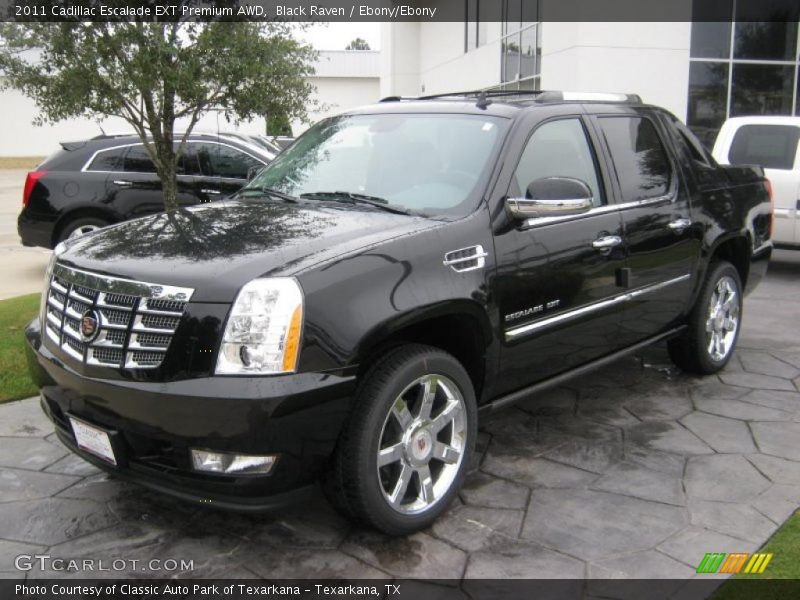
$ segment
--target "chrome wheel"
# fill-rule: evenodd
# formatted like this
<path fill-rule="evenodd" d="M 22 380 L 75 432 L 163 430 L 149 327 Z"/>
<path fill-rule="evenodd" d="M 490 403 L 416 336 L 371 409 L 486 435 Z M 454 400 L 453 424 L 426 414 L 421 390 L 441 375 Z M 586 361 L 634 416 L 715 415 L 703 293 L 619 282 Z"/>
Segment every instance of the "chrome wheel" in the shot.
<path fill-rule="evenodd" d="M 67 239 L 72 239 L 77 238 L 86 234 L 94 231 L 100 229 L 100 226 L 96 225 L 88 225 L 79 226 L 75 230 L 71 232 Z"/>
<path fill-rule="evenodd" d="M 710 299 L 705 327 L 707 342 L 707 351 L 712 360 L 719 362 L 725 359 L 731 353 L 740 322 L 740 299 L 736 283 L 730 276 L 724 276 L 718 281 Z"/>
<path fill-rule="evenodd" d="M 391 508 L 402 514 L 417 514 L 429 509 L 445 496 L 456 477 L 464 457 L 467 440 L 467 421 L 465 401 L 458 387 L 448 377 L 430 374 L 415 380 L 397 397 L 384 421 L 381 432 L 377 460 L 377 476 L 384 498 Z"/>

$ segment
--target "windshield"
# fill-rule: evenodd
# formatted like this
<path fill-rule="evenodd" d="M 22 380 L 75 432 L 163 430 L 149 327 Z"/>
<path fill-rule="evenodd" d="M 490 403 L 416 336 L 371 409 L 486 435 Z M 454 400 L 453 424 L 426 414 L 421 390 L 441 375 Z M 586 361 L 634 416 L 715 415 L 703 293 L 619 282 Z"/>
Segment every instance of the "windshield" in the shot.
<path fill-rule="evenodd" d="M 243 189 L 271 189 L 298 197 L 304 195 L 321 198 L 334 192 L 354 194 L 382 200 L 394 206 L 428 215 L 465 215 L 477 205 L 478 186 L 507 127 L 507 120 L 483 115 L 439 114 L 411 114 L 345 115 L 324 120 L 313 127 L 280 155 Z"/>

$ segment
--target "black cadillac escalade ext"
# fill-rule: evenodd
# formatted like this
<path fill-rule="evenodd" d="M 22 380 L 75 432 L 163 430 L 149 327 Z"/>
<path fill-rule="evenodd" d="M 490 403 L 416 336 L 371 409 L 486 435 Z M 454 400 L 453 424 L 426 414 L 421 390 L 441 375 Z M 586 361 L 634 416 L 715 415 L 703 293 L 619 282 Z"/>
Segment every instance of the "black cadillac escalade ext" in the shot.
<path fill-rule="evenodd" d="M 413 99 L 395 98 L 319 122 L 231 199 L 123 223 L 61 244 L 50 263 L 40 317 L 27 327 L 30 365 L 60 439 L 77 454 L 117 475 L 189 500 L 228 508 L 259 510 L 295 501 L 320 479 L 335 505 L 348 516 L 396 535 L 424 527 L 443 511 L 462 483 L 475 440 L 478 416 L 664 339 L 675 362 L 690 373 L 714 373 L 729 361 L 740 329 L 743 297 L 763 277 L 770 254 L 772 212 L 768 183 L 759 167 L 720 167 L 677 118 L 632 96 L 571 96 L 565 93 L 537 92 L 528 94 L 472 93 Z"/>

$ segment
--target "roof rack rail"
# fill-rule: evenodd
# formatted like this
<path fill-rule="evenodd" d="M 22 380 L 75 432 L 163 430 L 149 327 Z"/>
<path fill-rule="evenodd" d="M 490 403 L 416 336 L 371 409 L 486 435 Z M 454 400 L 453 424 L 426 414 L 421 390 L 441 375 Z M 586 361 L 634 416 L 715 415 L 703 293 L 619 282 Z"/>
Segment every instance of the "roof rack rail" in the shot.
<path fill-rule="evenodd" d="M 475 97 L 486 96 L 486 98 L 508 96 L 536 96 L 545 92 L 535 90 L 471 90 L 469 91 L 463 91 L 449 92 L 422 96 L 418 97 L 419 100 L 426 100 L 450 97 Z"/>
<path fill-rule="evenodd" d="M 419 99 L 418 97 L 404 96 L 394 95 L 392 96 L 388 96 L 380 99 L 378 103 L 391 102 L 395 102 L 405 100 L 415 100 Z"/>
<path fill-rule="evenodd" d="M 555 102 L 596 102 L 629 103 L 642 104 L 642 98 L 636 94 L 592 92 L 549 91 L 544 90 L 470 90 L 439 93 L 415 97 L 395 96 L 384 97 L 380 102 L 392 102 L 406 100 L 431 100 L 449 98 L 474 98 L 478 99 L 507 98 L 522 98 L 534 101 L 538 103 Z"/>
<path fill-rule="evenodd" d="M 535 100 L 538 102 L 562 102 L 566 101 L 585 102 L 605 102 L 628 103 L 642 103 L 641 97 L 637 94 L 614 93 L 598 92 L 581 92 L 559 91 L 548 91 L 543 93 Z"/>

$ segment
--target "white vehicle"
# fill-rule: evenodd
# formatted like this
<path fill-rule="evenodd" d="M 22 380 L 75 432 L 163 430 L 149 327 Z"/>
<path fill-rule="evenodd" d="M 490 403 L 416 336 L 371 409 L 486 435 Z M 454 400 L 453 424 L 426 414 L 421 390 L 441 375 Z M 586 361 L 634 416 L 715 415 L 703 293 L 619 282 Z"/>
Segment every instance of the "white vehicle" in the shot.
<path fill-rule="evenodd" d="M 714 158 L 721 164 L 756 164 L 763 167 L 772 187 L 774 206 L 774 217 L 773 240 L 776 247 L 800 249 L 800 151 L 798 142 L 800 138 L 800 117 L 770 116 L 733 117 L 724 123 L 717 137 L 713 151 Z"/>

